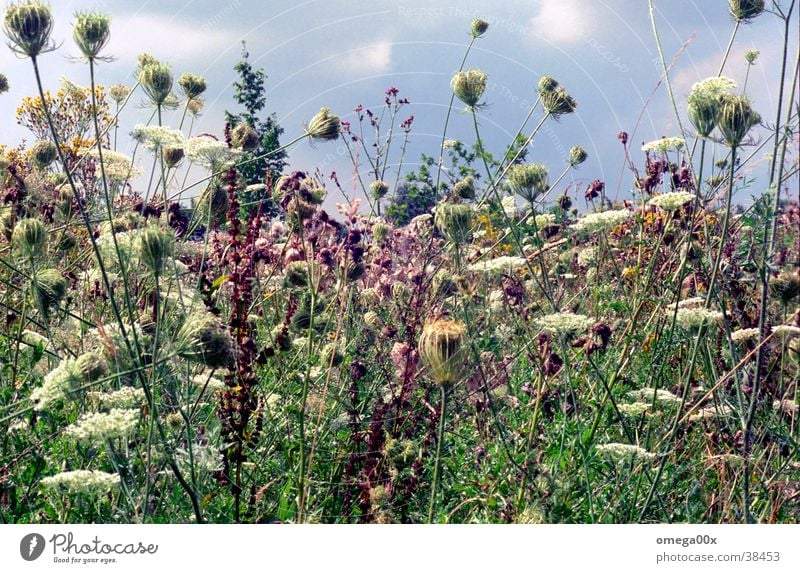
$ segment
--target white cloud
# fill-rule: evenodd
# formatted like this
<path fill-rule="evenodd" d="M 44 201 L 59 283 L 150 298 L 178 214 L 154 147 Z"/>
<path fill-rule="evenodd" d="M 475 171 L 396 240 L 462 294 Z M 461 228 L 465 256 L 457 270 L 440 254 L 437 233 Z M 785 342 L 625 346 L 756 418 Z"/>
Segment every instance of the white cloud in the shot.
<path fill-rule="evenodd" d="M 121 15 L 114 18 L 112 38 L 109 44 L 108 52 L 121 60 L 135 59 L 138 55 L 144 52 L 150 53 L 158 58 L 170 63 L 178 61 L 206 61 L 202 58 L 218 55 L 231 48 L 238 49 L 240 34 L 234 30 L 227 30 L 219 26 L 200 26 L 175 18 L 171 18 L 150 14 Z"/>
<path fill-rule="evenodd" d="M 529 22 L 530 32 L 533 37 L 556 43 L 569 43 L 581 40 L 589 29 L 590 16 L 588 12 L 587 3 L 576 0 L 541 0 L 537 13 Z"/>
<path fill-rule="evenodd" d="M 392 43 L 385 40 L 373 44 L 357 48 L 346 53 L 339 58 L 335 65 L 338 70 L 346 72 L 357 72 L 363 74 L 372 73 L 370 74 L 386 72 L 390 68 L 392 60 Z"/>

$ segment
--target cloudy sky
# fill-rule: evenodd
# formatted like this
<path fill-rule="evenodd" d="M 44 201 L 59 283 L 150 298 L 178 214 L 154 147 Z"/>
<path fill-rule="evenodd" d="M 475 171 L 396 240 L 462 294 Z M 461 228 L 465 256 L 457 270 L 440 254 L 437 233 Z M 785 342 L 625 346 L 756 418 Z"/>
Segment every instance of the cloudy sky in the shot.
<path fill-rule="evenodd" d="M 630 133 L 633 144 L 679 133 L 663 86 L 654 94 L 661 72 L 645 0 L 524 0 L 440 2 L 436 0 L 316 0 L 296 1 L 142 0 L 60 1 L 52 5 L 57 22 L 53 36 L 62 46 L 41 59 L 46 86 L 56 88 L 61 74 L 84 86 L 88 81 L 87 66 L 68 60 L 76 54 L 70 27 L 76 10 L 100 10 L 112 14 L 112 39 L 107 51 L 116 61 L 100 66 L 100 83 L 132 83 L 137 54 L 147 52 L 172 65 L 176 76 L 185 71 L 206 75 L 209 83 L 205 111 L 197 130 L 221 135 L 223 111 L 232 108 L 234 65 L 240 59 L 241 41 L 246 41 L 253 63 L 267 72 L 268 109 L 275 112 L 286 132 L 285 141 L 302 132 L 303 124 L 323 105 L 351 121 L 356 104 L 379 110 L 386 87 L 395 86 L 412 101 L 403 113 L 416 116 L 407 162 L 411 166 L 422 151 L 435 156 L 450 95 L 449 84 L 469 40 L 469 21 L 478 15 L 491 23 L 490 31 L 476 43 L 466 67 L 482 68 L 489 76 L 485 108 L 479 113 L 481 128 L 491 152 L 500 152 L 520 125 L 535 97 L 535 85 L 542 74 L 553 75 L 579 102 L 577 113 L 546 125 L 532 147 L 528 159 L 549 164 L 553 177 L 562 170 L 569 147 L 576 143 L 586 148 L 591 157 L 567 183 L 582 189 L 591 179 L 604 179 L 609 190 L 625 195 L 631 184 L 616 135 L 621 129 Z M 668 62 L 685 46 L 670 73 L 682 113 L 684 98 L 694 82 L 717 73 L 733 27 L 726 0 L 656 0 L 657 22 Z M 747 91 L 760 113 L 773 122 L 781 51 L 782 22 L 770 14 L 740 28 L 724 73 L 742 84 L 746 68 L 742 53 L 753 48 L 762 51 L 758 64 L 751 70 Z M 13 144 L 31 136 L 10 119 L 21 97 L 35 92 L 30 64 L 0 49 L 0 70 L 8 76 L 13 89 L 0 97 L 0 141 Z M 339 143 L 310 145 L 303 143 L 290 151 L 292 169 L 337 171 L 343 184 L 354 171 Z M 456 112 L 447 136 L 474 142 L 470 116 Z M 124 113 L 123 129 L 147 118 L 138 104 Z"/>

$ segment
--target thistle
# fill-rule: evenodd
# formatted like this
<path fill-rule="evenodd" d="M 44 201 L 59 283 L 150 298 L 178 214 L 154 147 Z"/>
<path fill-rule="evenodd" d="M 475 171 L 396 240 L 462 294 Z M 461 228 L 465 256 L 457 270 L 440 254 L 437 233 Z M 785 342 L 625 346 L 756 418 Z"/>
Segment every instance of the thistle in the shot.
<path fill-rule="evenodd" d="M 545 166 L 540 164 L 518 164 L 511 166 L 508 170 L 508 182 L 511 189 L 517 194 L 531 203 L 535 201 L 536 197 L 545 192 L 549 189 L 548 178 L 548 172 Z"/>
<path fill-rule="evenodd" d="M 57 148 L 52 142 L 45 140 L 39 140 L 30 148 L 30 153 L 34 160 L 38 168 L 43 169 L 50 165 L 57 157 Z"/>
<path fill-rule="evenodd" d="M 166 65 L 156 61 L 146 60 L 145 64 L 141 66 L 138 78 L 144 91 L 155 105 L 159 106 L 164 104 L 171 92 L 173 85 L 173 77 L 171 69 Z"/>
<path fill-rule="evenodd" d="M 454 94 L 464 103 L 470 108 L 474 108 L 478 103 L 484 92 L 486 87 L 487 75 L 482 71 L 475 69 L 457 72 L 453 77 L 451 81 L 451 88 Z"/>
<path fill-rule="evenodd" d="M 306 133 L 313 139 L 324 140 L 334 140 L 338 139 L 340 132 L 340 119 L 335 115 L 331 114 L 327 107 L 323 107 L 312 119 L 307 128 Z"/>
<path fill-rule="evenodd" d="M 474 18 L 471 23 L 471 35 L 475 38 L 481 37 L 487 31 L 489 27 L 489 23 L 485 20 L 478 18 Z"/>
<path fill-rule="evenodd" d="M 178 78 L 178 83 L 188 101 L 194 100 L 204 93 L 207 88 L 207 81 L 201 76 L 185 72 Z"/>
<path fill-rule="evenodd" d="M 12 236 L 13 243 L 28 257 L 32 258 L 40 254 L 44 247 L 47 237 L 47 230 L 41 221 L 37 219 L 27 218 L 19 221 L 14 228 Z"/>
<path fill-rule="evenodd" d="M 144 229 L 137 235 L 136 250 L 140 260 L 144 264 L 148 271 L 154 275 L 161 275 L 166 265 L 168 260 L 172 255 L 174 247 L 174 239 L 171 233 L 157 227 L 149 227 Z"/>
<path fill-rule="evenodd" d="M 473 210 L 469 205 L 448 203 L 442 203 L 436 207 L 435 219 L 435 223 L 438 229 L 455 245 L 464 244 L 470 240 L 472 226 Z"/>
<path fill-rule="evenodd" d="M 461 377 L 464 354 L 464 340 L 466 328 L 461 321 L 446 319 L 438 319 L 428 322 L 424 327 L 419 342 L 419 349 L 420 355 L 430 369 L 431 377 L 436 384 L 446 386 L 455 382 Z"/>
<path fill-rule="evenodd" d="M 721 97 L 721 107 L 718 127 L 727 145 L 731 147 L 738 147 L 751 128 L 761 122 L 761 116 L 752 108 L 748 99 L 744 96 L 726 95 Z"/>
<path fill-rule="evenodd" d="M 234 343 L 232 338 L 217 317 L 207 312 L 201 312 L 189 316 L 177 335 L 177 354 L 191 362 L 195 362 L 213 368 L 227 367 L 233 364 L 235 358 Z"/>
<path fill-rule="evenodd" d="M 10 5 L 6 11 L 4 19 L 4 30 L 11 43 L 11 49 L 18 54 L 33 58 L 44 52 L 54 50 L 54 45 L 50 38 L 53 26 L 52 14 L 49 6 L 36 0 L 30 0 L 25 2 Z"/>
<path fill-rule="evenodd" d="M 241 123 L 234 128 L 231 133 L 231 143 L 234 148 L 244 151 L 252 151 L 258 148 L 260 141 L 259 135 L 254 128 L 245 123 Z"/>
<path fill-rule="evenodd" d="M 73 28 L 73 39 L 81 51 L 85 58 L 91 60 L 97 57 L 99 53 L 107 44 L 110 38 L 110 16 L 98 13 L 81 13 L 76 15 L 76 21 Z"/>

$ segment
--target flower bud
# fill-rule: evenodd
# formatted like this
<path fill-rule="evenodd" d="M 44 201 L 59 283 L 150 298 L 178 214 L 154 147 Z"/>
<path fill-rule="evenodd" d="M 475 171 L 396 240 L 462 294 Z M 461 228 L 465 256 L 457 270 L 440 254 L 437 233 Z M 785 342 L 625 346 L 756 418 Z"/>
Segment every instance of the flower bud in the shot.
<path fill-rule="evenodd" d="M 166 100 L 171 92 L 173 84 L 173 77 L 171 69 L 166 65 L 156 61 L 147 63 L 141 67 L 139 75 L 139 80 L 144 91 L 155 105 L 162 105 Z"/>
<path fill-rule="evenodd" d="M 178 82 L 187 100 L 194 100 L 207 90 L 207 86 L 206 79 L 201 76 L 185 72 L 179 77 Z"/>
<path fill-rule="evenodd" d="M 97 57 L 99 53 L 106 45 L 110 38 L 110 18 L 108 15 L 96 13 L 79 13 L 73 28 L 73 38 L 76 44 L 87 59 L 92 59 Z"/>
<path fill-rule="evenodd" d="M 162 152 L 165 164 L 169 168 L 174 168 L 181 162 L 185 155 L 184 149 L 180 147 L 171 146 L 167 146 L 163 148 Z"/>
<path fill-rule="evenodd" d="M 754 65 L 760 54 L 760 51 L 756 50 L 747 50 L 744 54 L 745 61 L 749 65 Z"/>
<path fill-rule="evenodd" d="M 57 269 L 43 269 L 36 273 L 32 286 L 34 297 L 38 306 L 45 318 L 49 318 L 49 311 L 51 307 L 57 306 L 64 297 L 67 289 L 67 281 Z"/>
<path fill-rule="evenodd" d="M 454 184 L 453 191 L 455 195 L 462 199 L 471 200 L 475 198 L 475 182 L 473 176 L 468 176 Z"/>
<path fill-rule="evenodd" d="M 487 76 L 484 72 L 475 69 L 465 71 L 461 71 L 455 74 L 451 81 L 451 88 L 454 94 L 464 103 L 470 108 L 475 107 L 485 91 Z"/>
<path fill-rule="evenodd" d="M 421 357 L 430 370 L 432 380 L 438 385 L 448 385 L 457 381 L 461 377 L 464 352 L 465 325 L 459 321 L 446 319 L 438 319 L 427 323 L 424 327 L 419 342 L 419 351 Z"/>
<path fill-rule="evenodd" d="M 553 78 L 549 76 L 544 76 L 539 80 L 537 88 L 539 95 L 542 95 L 548 92 L 554 91 L 560 84 Z"/>
<path fill-rule="evenodd" d="M 174 241 L 174 236 L 169 232 L 157 227 L 153 226 L 144 229 L 139 232 L 137 236 L 136 248 L 139 258 L 149 272 L 155 275 L 159 275 L 163 272 L 168 260 L 173 255 Z"/>
<path fill-rule="evenodd" d="M 115 84 L 109 87 L 109 96 L 118 106 L 127 99 L 131 91 L 131 88 L 123 84 Z"/>
<path fill-rule="evenodd" d="M 340 132 L 340 119 L 335 115 L 331 114 L 329 108 L 323 107 L 318 114 L 313 117 L 307 128 L 307 132 L 312 139 L 325 140 L 334 140 L 338 139 Z"/>
<path fill-rule="evenodd" d="M 586 161 L 588 154 L 581 146 L 575 145 L 570 149 L 569 156 L 569 165 L 574 168 Z"/>
<path fill-rule="evenodd" d="M 4 30 L 11 43 L 12 50 L 27 57 L 35 57 L 44 51 L 52 50 L 53 46 L 50 38 L 53 26 L 52 14 L 49 6 L 37 0 L 29 0 L 24 2 L 10 5 L 6 11 L 4 19 Z"/>
<path fill-rule="evenodd" d="M 720 113 L 718 126 L 727 145 L 731 147 L 738 147 L 751 128 L 761 122 L 761 117 L 751 106 L 747 98 L 743 96 L 738 96 L 729 94 L 722 96 Z"/>
<path fill-rule="evenodd" d="M 197 216 L 202 224 L 207 224 L 210 216 L 212 220 L 226 214 L 229 207 L 229 200 L 228 193 L 219 183 L 212 181 L 203 191 L 198 198 L 195 211 Z"/>
<path fill-rule="evenodd" d="M 765 10 L 765 4 L 764 0 L 729 0 L 729 11 L 736 21 L 749 21 L 760 15 Z"/>
<path fill-rule="evenodd" d="M 385 181 L 381 180 L 373 180 L 370 185 L 370 189 L 372 197 L 376 200 L 379 200 L 385 197 L 389 190 L 389 185 Z"/>
<path fill-rule="evenodd" d="M 548 178 L 548 172 L 545 166 L 540 164 L 514 164 L 508 170 L 508 182 L 512 191 L 528 201 L 532 203 L 541 194 L 545 192 L 549 189 Z"/>
<path fill-rule="evenodd" d="M 577 106 L 577 101 L 562 87 L 558 87 L 554 89 L 540 94 L 543 107 L 549 114 L 556 116 L 562 115 L 574 112 Z"/>
<path fill-rule="evenodd" d="M 463 244 L 469 241 L 471 237 L 473 210 L 469 205 L 463 204 L 443 203 L 436 206 L 435 219 L 435 223 L 437 227 L 453 244 L 458 245 Z"/>
<path fill-rule="evenodd" d="M 47 237 L 47 231 L 44 225 L 39 219 L 27 218 L 19 221 L 14 228 L 12 238 L 12 240 L 19 249 L 28 257 L 33 257 L 42 253 Z"/>

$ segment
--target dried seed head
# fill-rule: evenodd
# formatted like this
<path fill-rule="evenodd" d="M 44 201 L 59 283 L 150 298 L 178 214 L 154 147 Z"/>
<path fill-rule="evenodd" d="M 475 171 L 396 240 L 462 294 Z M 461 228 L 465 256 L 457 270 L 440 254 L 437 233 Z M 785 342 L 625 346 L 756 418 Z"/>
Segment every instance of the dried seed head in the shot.
<path fill-rule="evenodd" d="M 51 164 L 58 157 L 58 151 L 55 145 L 48 140 L 39 140 L 31 147 L 30 152 L 37 167 L 43 169 Z"/>
<path fill-rule="evenodd" d="M 162 149 L 163 156 L 165 163 L 168 168 L 174 168 L 181 162 L 185 155 L 184 149 L 181 147 L 171 146 L 167 146 Z"/>
<path fill-rule="evenodd" d="M 40 53 L 55 49 L 50 38 L 53 26 L 52 14 L 49 6 L 36 0 L 30 0 L 10 5 L 6 11 L 4 19 L 4 30 L 11 43 L 11 49 L 19 54 L 29 57 L 37 57 Z"/>
<path fill-rule="evenodd" d="M 146 60 L 146 63 L 140 68 L 139 79 L 143 89 L 148 96 L 155 105 L 162 105 L 167 99 L 171 92 L 173 85 L 173 75 L 171 70 L 168 66 L 157 61 Z"/>
<path fill-rule="evenodd" d="M 212 368 L 217 368 L 229 366 L 233 364 L 235 356 L 233 339 L 217 317 L 207 312 L 201 312 L 189 316 L 177 336 L 177 351 L 178 355 L 192 362 L 200 363 Z"/>
<path fill-rule="evenodd" d="M 252 127 L 245 123 L 241 123 L 234 128 L 231 134 L 231 143 L 234 148 L 243 150 L 244 151 L 252 151 L 258 148 L 260 141 L 259 133 Z"/>
<path fill-rule="evenodd" d="M 764 0 L 729 0 L 729 11 L 736 21 L 749 21 L 760 15 L 765 10 L 765 4 Z"/>
<path fill-rule="evenodd" d="M 5 74 L 0 73 L 0 94 L 6 93 L 9 89 L 10 88 L 8 80 Z"/>
<path fill-rule="evenodd" d="M 208 186 L 203 191 L 198 198 L 195 211 L 197 216 L 202 224 L 207 224 L 210 216 L 213 220 L 225 216 L 229 207 L 229 195 L 219 183 L 212 180 Z"/>
<path fill-rule="evenodd" d="M 548 113 L 554 116 L 558 116 L 574 112 L 577 106 L 577 101 L 562 87 L 558 87 L 552 90 L 546 91 L 540 94 L 543 107 Z"/>
<path fill-rule="evenodd" d="M 457 72 L 453 77 L 451 81 L 451 88 L 454 94 L 464 103 L 471 108 L 475 107 L 482 96 L 486 87 L 487 75 L 482 71 L 475 69 Z"/>
<path fill-rule="evenodd" d="M 420 355 L 430 369 L 432 379 L 437 385 L 448 385 L 457 381 L 461 377 L 464 351 L 465 325 L 458 320 L 437 319 L 425 324 L 419 343 L 419 349 Z"/>
<path fill-rule="evenodd" d="M 19 221 L 14 228 L 12 238 L 13 243 L 28 257 L 34 257 L 40 254 L 44 248 L 47 237 L 47 231 L 44 225 L 39 219 L 27 218 Z"/>
<path fill-rule="evenodd" d="M 472 176 L 468 176 L 457 182 L 453 187 L 453 191 L 455 195 L 462 199 L 470 200 L 474 199 L 476 195 L 474 178 Z"/>
<path fill-rule="evenodd" d="M 67 281 L 57 269 L 44 269 L 36 273 L 32 284 L 34 297 L 38 306 L 45 318 L 49 317 L 50 308 L 58 305 L 65 295 L 67 288 Z"/>
<path fill-rule="evenodd" d="M 381 180 L 373 180 L 370 185 L 370 191 L 372 196 L 375 200 L 379 200 L 386 196 L 389 190 L 389 185 L 385 181 Z"/>
<path fill-rule="evenodd" d="M 738 147 L 741 143 L 751 128 L 761 122 L 761 117 L 751 106 L 750 102 L 746 97 L 727 94 L 722 96 L 719 120 L 719 129 L 727 145 L 731 147 Z"/>
<path fill-rule="evenodd" d="M 87 59 L 92 59 L 97 57 L 99 53 L 107 44 L 110 38 L 110 17 L 105 14 L 84 12 L 77 14 L 75 23 L 73 29 L 73 38 L 76 44 Z"/>
<path fill-rule="evenodd" d="M 325 140 L 334 140 L 338 139 L 340 132 L 340 119 L 335 115 L 331 114 L 327 107 L 323 107 L 311 120 L 306 131 L 312 139 Z"/>
<path fill-rule="evenodd" d="M 471 23 L 471 35 L 475 38 L 481 37 L 487 31 L 489 27 L 489 23 L 485 20 L 478 18 L 474 18 Z"/>
<path fill-rule="evenodd" d="M 207 90 L 207 80 L 201 76 L 185 72 L 178 78 L 178 83 L 182 90 L 187 100 L 194 100 Z"/>
<path fill-rule="evenodd" d="M 800 275 L 796 272 L 782 272 L 779 276 L 772 279 L 769 283 L 771 294 L 785 305 L 787 305 L 795 299 L 800 293 Z"/>

